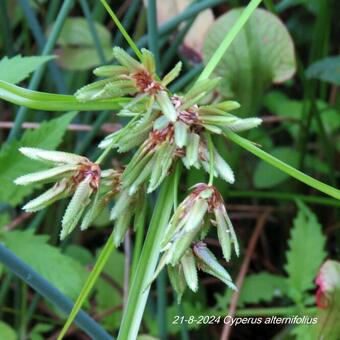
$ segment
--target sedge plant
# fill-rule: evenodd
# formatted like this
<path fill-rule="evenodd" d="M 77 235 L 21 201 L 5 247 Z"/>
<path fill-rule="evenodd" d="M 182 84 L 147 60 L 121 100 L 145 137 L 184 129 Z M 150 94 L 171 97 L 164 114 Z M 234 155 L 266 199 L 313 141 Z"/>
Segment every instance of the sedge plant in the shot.
<path fill-rule="evenodd" d="M 130 226 L 137 230 L 144 222 L 147 196 L 154 192 L 158 193 L 152 216 L 138 263 L 134 271 L 119 333 L 118 339 L 136 339 L 151 284 L 163 268 L 167 268 L 170 281 L 179 301 L 187 288 L 194 292 L 198 291 L 199 271 L 207 273 L 219 279 L 232 289 L 237 290 L 230 275 L 206 244 L 205 239 L 210 229 L 215 229 L 225 261 L 231 261 L 234 255 L 239 256 L 237 236 L 227 212 L 227 207 L 213 180 L 217 177 L 231 184 L 236 180 L 231 168 L 214 147 L 213 136 L 222 135 L 295 178 L 335 198 L 340 199 L 339 190 L 320 182 L 276 159 L 239 135 L 238 132 L 255 128 L 262 122 L 258 117 L 241 118 L 231 112 L 241 105 L 235 101 L 211 102 L 210 95 L 218 85 L 221 79 L 210 77 L 225 51 L 261 1 L 252 0 L 243 12 L 197 80 L 185 93 L 172 93 L 168 87 L 181 73 L 181 62 L 177 63 L 173 69 L 163 77 L 158 76 L 154 54 L 146 49 L 139 50 L 104 0 L 102 2 L 135 53 L 136 59 L 119 47 L 112 49 L 116 64 L 101 66 L 92 71 L 101 79 L 80 88 L 72 97 L 43 94 L 45 100 L 39 100 L 39 94 L 26 92 L 18 87 L 1 83 L 2 97 L 16 103 L 30 105 L 35 108 L 41 108 L 58 97 L 63 108 L 119 109 L 117 115 L 129 119 L 128 123 L 119 130 L 105 137 L 97 146 L 103 151 L 96 161 L 77 154 L 24 147 L 19 150 L 27 157 L 49 165 L 49 169 L 25 175 L 16 179 L 16 184 L 23 185 L 34 183 L 49 184 L 48 189 L 41 195 L 26 203 L 23 209 L 28 212 L 36 212 L 62 199 L 70 198 L 61 223 L 60 239 L 64 239 L 78 227 L 82 230 L 88 229 L 106 207 L 112 207 L 110 215 L 114 228 L 77 300 L 71 313 L 58 339 L 62 339 L 89 294 L 113 249 L 121 245 Z M 205 183 L 196 183 L 183 201 L 177 204 L 179 163 L 188 171 L 193 168 L 206 170 L 209 180 Z M 131 153 L 131 160 L 118 168 L 107 168 L 102 165 L 114 150 L 120 153 Z M 31 101 L 23 99 L 26 95 Z"/>

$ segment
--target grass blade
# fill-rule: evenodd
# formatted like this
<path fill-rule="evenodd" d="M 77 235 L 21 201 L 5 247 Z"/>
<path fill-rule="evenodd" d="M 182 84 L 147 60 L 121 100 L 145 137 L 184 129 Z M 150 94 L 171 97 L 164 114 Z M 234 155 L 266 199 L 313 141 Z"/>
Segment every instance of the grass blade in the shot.
<path fill-rule="evenodd" d="M 142 55 L 139 49 L 120 22 L 119 20 L 110 7 L 106 1 L 107 0 L 100 0 L 105 8 L 109 14 L 128 43 L 131 48 L 135 53 L 137 57 L 141 60 L 142 56 Z"/>
<path fill-rule="evenodd" d="M 113 237 L 113 232 L 107 241 L 96 262 L 94 267 L 86 281 L 70 313 L 68 318 L 57 339 L 58 340 L 62 340 L 81 308 L 84 302 L 87 298 L 90 292 L 103 269 L 111 253 L 114 248 Z"/>
<path fill-rule="evenodd" d="M 93 102 L 80 102 L 72 95 L 64 95 L 44 93 L 44 92 L 33 91 L 8 83 L 4 81 L 0 81 L 0 98 L 8 101 L 14 104 L 37 110 L 58 111 L 71 111 L 69 110 L 84 111 L 90 110 L 97 111 L 106 110 L 121 109 L 121 105 L 128 102 L 130 98 L 117 98 L 110 100 L 104 100 Z"/>
<path fill-rule="evenodd" d="M 150 288 L 149 284 L 153 276 L 156 267 L 160 249 L 160 244 L 161 238 L 169 219 L 173 203 L 173 175 L 163 183 L 151 221 L 137 268 L 133 278 L 129 293 L 127 305 L 124 312 L 118 336 L 118 340 L 129 340 L 136 339 L 149 293 Z"/>
<path fill-rule="evenodd" d="M 154 55 L 158 74 L 160 70 L 160 64 L 159 45 L 158 32 L 157 19 L 157 15 L 156 0 L 148 0 L 147 16 L 148 32 L 148 45 L 150 50 Z"/>
<path fill-rule="evenodd" d="M 71 310 L 73 303 L 70 299 L 66 297 L 57 289 L 53 286 L 45 279 L 37 273 L 30 267 L 2 244 L 0 244 L 0 262 L 4 263 L 5 266 L 17 276 L 25 282 L 47 300 L 64 313 L 66 314 Z M 84 311 L 80 311 L 76 319 L 77 325 L 87 334 L 92 338 L 106 340 L 112 340 L 112 337 L 91 318 Z"/>
<path fill-rule="evenodd" d="M 69 12 L 73 6 L 75 0 L 66 0 L 63 4 L 51 33 L 42 51 L 42 55 L 49 55 L 51 52 L 56 42 L 62 28 L 64 22 Z M 16 114 L 15 123 L 8 136 L 7 142 L 11 142 L 11 141 L 19 136 L 21 130 L 21 126 L 26 117 L 27 111 L 27 107 L 21 107 Z M 39 85 L 43 75 L 45 68 L 44 64 L 35 71 L 33 75 L 29 84 L 29 88 L 34 91 Z"/>
<path fill-rule="evenodd" d="M 273 166 L 302 182 L 315 189 L 339 200 L 340 200 L 340 190 L 330 186 L 309 176 L 289 165 L 267 153 L 256 146 L 251 142 L 244 138 L 231 131 L 224 129 L 225 136 L 237 144 Z"/>
<path fill-rule="evenodd" d="M 251 1 L 241 14 L 224 39 L 219 47 L 209 61 L 197 81 L 203 80 L 209 78 L 209 77 L 216 67 L 225 53 L 228 48 L 236 36 L 246 23 L 255 9 L 258 7 L 262 0 L 251 0 Z"/>

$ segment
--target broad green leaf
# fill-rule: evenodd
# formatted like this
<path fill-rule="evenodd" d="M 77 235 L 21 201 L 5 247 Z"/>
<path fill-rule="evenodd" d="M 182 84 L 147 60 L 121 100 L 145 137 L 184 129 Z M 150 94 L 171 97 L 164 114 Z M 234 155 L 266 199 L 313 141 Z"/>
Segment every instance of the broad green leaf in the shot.
<path fill-rule="evenodd" d="M 289 118 L 300 121 L 303 107 L 303 102 L 299 100 L 290 99 L 282 92 L 273 90 L 269 92 L 264 99 L 264 104 L 270 112 L 270 113 L 287 118 Z"/>
<path fill-rule="evenodd" d="M 16 333 L 9 325 L 2 321 L 0 321 L 0 339 L 13 340 L 17 340 L 17 335 Z"/>
<path fill-rule="evenodd" d="M 257 165 L 255 169 L 254 176 L 254 184 L 256 188 L 270 188 L 283 183 L 283 182 L 290 177 L 286 174 L 274 168 L 264 161 L 260 161 Z M 298 165 L 299 159 L 299 152 L 289 147 L 279 147 L 271 150 L 271 154 L 276 157 L 285 162 L 295 167 L 299 166 Z M 328 168 L 326 163 L 312 155 L 306 155 L 305 160 L 306 167 L 311 170 L 321 174 L 328 174 Z"/>
<path fill-rule="evenodd" d="M 303 111 L 303 101 L 288 98 L 283 92 L 277 91 L 271 91 L 264 97 L 264 104 L 271 113 L 280 116 L 293 119 L 282 123 L 294 138 L 298 138 L 300 126 L 299 125 Z M 327 103 L 318 99 L 316 103 L 324 126 L 327 133 L 334 133 L 340 126 L 339 112 Z M 319 128 L 315 118 L 311 124 L 311 131 L 319 133 Z"/>
<path fill-rule="evenodd" d="M 294 100 L 287 97 L 283 92 L 277 91 L 270 91 L 264 98 L 264 104 L 271 114 L 291 119 L 286 122 L 282 122 L 282 125 L 288 130 L 292 137 L 296 139 L 298 136 L 300 127 L 299 124 L 301 119 L 303 107 L 303 102 L 300 100 Z"/>
<path fill-rule="evenodd" d="M 253 180 L 256 188 L 270 188 L 279 184 L 280 184 L 289 177 L 289 175 L 280 171 L 280 170 L 274 168 L 264 161 L 260 161 L 257 165 L 255 169 Z M 298 160 L 299 160 L 297 152 L 292 152 L 292 149 L 287 147 L 282 147 L 271 150 L 271 155 L 294 167 L 298 167 Z"/>
<path fill-rule="evenodd" d="M 333 57 L 328 57 L 320 60 L 314 63 L 307 68 L 306 74 L 308 78 L 314 78 L 329 82 L 336 85 L 340 85 L 340 56 L 331 56 Z"/>
<path fill-rule="evenodd" d="M 122 291 L 124 284 L 124 255 L 117 250 L 113 250 L 105 266 L 103 271 L 109 279 L 105 279 L 102 277 L 98 280 L 95 287 L 96 287 L 95 302 L 96 300 L 97 310 L 100 312 L 119 305 L 123 302 L 122 297 Z M 112 330 L 119 328 L 120 321 L 122 314 L 121 310 L 118 310 L 110 315 L 102 319 L 101 321 L 105 328 Z"/>
<path fill-rule="evenodd" d="M 73 299 L 77 297 L 85 281 L 87 274 L 81 264 L 70 257 L 61 253 L 59 248 L 54 247 L 48 244 L 48 236 L 44 235 L 34 235 L 32 230 L 25 231 L 13 231 L 2 234 L 6 246 L 16 254 L 20 258 L 30 265 L 36 271 L 56 287 L 64 294 Z"/>
<path fill-rule="evenodd" d="M 289 243 L 289 249 L 287 253 L 287 262 L 285 266 L 285 269 L 288 275 L 287 283 L 289 287 L 288 294 L 295 302 L 302 302 L 304 294 L 307 290 L 314 288 L 314 281 L 317 274 L 318 270 L 326 255 L 324 249 L 326 238 L 322 233 L 322 228 L 315 215 L 309 208 L 298 201 L 299 212 L 294 220 Z"/>
<path fill-rule="evenodd" d="M 35 91 L 32 91 L 0 80 L 0 98 L 14 104 L 27 107 L 32 109 L 48 111 L 71 111 L 69 110 L 85 111 L 92 110 L 97 111 L 106 110 L 121 109 L 121 105 L 130 101 L 130 98 L 119 98 L 107 100 L 101 100 L 89 102 L 79 102 L 74 95 L 61 95 Z"/>
<path fill-rule="evenodd" d="M 61 66 L 70 70 L 86 70 L 98 65 L 101 63 L 87 20 L 80 17 L 67 18 L 64 24 L 57 42 L 61 48 L 57 52 L 60 58 L 58 60 Z M 101 46 L 105 55 L 106 59 L 112 59 L 112 44 L 110 32 L 102 25 L 96 22 L 95 23 L 95 27 L 98 37 L 98 42 Z"/>
<path fill-rule="evenodd" d="M 32 340 L 42 340 L 46 339 L 46 336 L 43 334 L 49 332 L 53 329 L 54 326 L 52 324 L 42 323 L 37 323 L 32 329 L 29 335 L 29 339 Z"/>
<path fill-rule="evenodd" d="M 75 244 L 70 244 L 65 250 L 65 254 L 66 254 L 74 259 L 83 265 L 86 266 L 93 263 L 93 257 L 90 251 L 83 247 Z"/>
<path fill-rule="evenodd" d="M 245 279 L 242 287 L 240 291 L 240 296 L 238 302 L 238 307 L 242 307 L 246 304 L 257 304 L 261 302 L 268 302 L 272 301 L 276 297 L 281 297 L 285 294 L 286 288 L 286 278 L 266 272 L 260 272 L 260 273 L 248 275 Z M 216 295 L 217 303 L 217 307 L 220 309 L 225 310 L 231 301 L 231 297 L 233 292 L 229 289 L 227 289 L 225 295 L 219 294 Z"/>
<path fill-rule="evenodd" d="M 20 176 L 32 172 L 41 170 L 45 167 L 39 162 L 29 159 L 19 152 L 18 148 L 25 146 L 48 149 L 56 149 L 59 144 L 60 144 L 69 124 L 76 114 L 76 112 L 71 112 L 46 122 L 42 123 L 38 129 L 34 130 L 27 130 L 19 141 L 16 140 L 9 144 L 4 145 L 0 151 L 0 180 L 1 184 L 0 197 L 0 202 L 5 202 L 14 205 L 19 203 L 33 191 L 33 186 L 19 186 L 14 184 L 13 181 Z"/>
<path fill-rule="evenodd" d="M 256 9 L 244 27 L 238 34 L 228 49 L 214 73 L 216 75 L 222 77 L 221 88 L 221 94 L 225 97 L 231 97 L 241 103 L 241 109 L 243 113 L 255 115 L 261 104 L 263 95 L 266 89 L 273 83 L 281 83 L 292 77 L 296 69 L 293 43 L 288 31 L 279 18 L 267 11 L 262 9 Z M 207 63 L 226 35 L 238 18 L 244 8 L 237 8 L 229 11 L 218 19 L 212 26 L 207 35 L 205 41 L 203 51 L 204 62 Z"/>
<path fill-rule="evenodd" d="M 3 57 L 0 61 L 0 80 L 2 80 L 14 84 L 16 84 L 25 79 L 36 69 L 43 64 L 48 61 L 55 58 L 55 56 L 40 56 L 22 57 L 20 54 L 11 58 L 6 57 L 8 56 Z"/>
<path fill-rule="evenodd" d="M 80 48 L 64 47 L 59 57 L 59 63 L 62 68 L 73 71 L 78 71 L 91 69 L 96 66 L 101 65 L 102 63 L 99 58 L 97 50 L 93 48 L 89 48 L 83 47 Z M 108 60 L 112 59 L 112 46 L 107 47 L 103 48 L 104 55 L 107 61 Z"/>

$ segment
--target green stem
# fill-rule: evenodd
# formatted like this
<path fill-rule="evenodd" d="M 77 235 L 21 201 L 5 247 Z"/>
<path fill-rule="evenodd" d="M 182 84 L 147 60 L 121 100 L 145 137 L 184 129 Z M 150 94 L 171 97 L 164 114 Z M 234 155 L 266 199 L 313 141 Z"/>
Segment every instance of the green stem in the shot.
<path fill-rule="evenodd" d="M 48 10 L 45 16 L 44 15 L 45 23 L 45 27 L 47 27 L 51 25 L 57 15 L 60 5 L 61 0 L 54 0 L 49 3 Z"/>
<path fill-rule="evenodd" d="M 9 56 L 13 55 L 13 40 L 11 27 L 10 20 L 9 21 L 7 6 L 10 4 L 5 1 L 0 1 L 0 27 L 2 34 L 2 39 L 6 55 Z"/>
<path fill-rule="evenodd" d="M 301 195 L 293 193 L 280 192 L 254 191 L 242 191 L 236 190 L 238 191 L 228 191 L 228 197 L 251 198 L 255 198 L 273 200 L 293 201 L 296 199 L 306 202 L 314 204 L 325 205 L 331 206 L 340 207 L 340 201 L 331 198 L 325 197 L 305 195 Z"/>
<path fill-rule="evenodd" d="M 160 243 L 171 213 L 173 200 L 173 175 L 163 183 L 150 224 L 138 265 L 132 281 L 131 287 L 129 293 L 127 305 L 124 312 L 118 336 L 118 340 L 132 340 L 136 339 L 149 293 L 152 276 L 156 267 L 160 249 Z"/>
<path fill-rule="evenodd" d="M 17 105 L 24 106 L 24 107 L 38 110 L 51 111 L 70 111 L 74 110 L 79 111 L 93 111 L 110 110 L 121 109 L 121 105 L 130 101 L 130 98 L 119 98 L 89 102 L 80 102 L 72 95 L 65 95 L 53 94 L 29 90 L 0 80 L 0 98 Z"/>
<path fill-rule="evenodd" d="M 148 34 L 148 45 L 151 52 L 153 53 L 155 60 L 157 70 L 158 74 L 160 70 L 160 65 L 159 44 L 158 32 L 157 19 L 157 11 L 156 0 L 148 0 L 147 16 Z"/>
<path fill-rule="evenodd" d="M 209 173 L 209 180 L 208 184 L 209 186 L 213 185 L 214 175 L 214 149 L 211 134 L 207 132 L 206 137 L 208 142 L 209 156 L 209 168 L 210 166 Z"/>
<path fill-rule="evenodd" d="M 54 46 L 62 28 L 64 22 L 66 18 L 74 3 L 74 0 L 65 0 L 56 20 L 55 24 L 43 50 L 41 55 L 49 55 L 51 52 Z M 26 117 L 27 109 L 26 107 L 21 107 L 17 112 L 15 120 L 14 125 L 9 134 L 7 141 L 10 142 L 19 136 L 21 130 L 21 126 Z M 29 84 L 29 89 L 35 90 L 39 85 L 43 75 L 46 65 L 46 64 L 39 67 L 34 73 Z"/>
<path fill-rule="evenodd" d="M 31 320 L 34 316 L 34 313 L 36 309 L 41 298 L 42 297 L 38 294 L 35 294 L 26 313 L 24 315 L 25 320 L 26 324 L 26 325 L 30 325 L 29 324 Z"/>
<path fill-rule="evenodd" d="M 46 43 L 46 39 L 42 29 L 40 25 L 35 12 L 31 5 L 30 0 L 20 0 L 21 5 L 26 19 L 31 30 L 34 38 L 40 50 L 43 50 L 44 46 Z M 56 88 L 59 93 L 66 93 L 67 89 L 64 77 L 57 66 L 57 65 L 54 59 L 47 64 L 51 77 Z"/>
<path fill-rule="evenodd" d="M 88 4 L 88 0 L 80 0 L 80 5 L 88 23 L 89 30 L 91 34 L 94 43 L 101 63 L 103 64 L 107 63 L 104 51 L 101 45 L 97 30 Z"/>
<path fill-rule="evenodd" d="M 163 340 L 167 340 L 168 339 L 168 335 L 167 324 L 168 326 L 167 317 L 167 309 L 166 311 L 167 303 L 167 294 L 166 290 L 167 278 L 167 272 L 164 268 L 158 276 L 156 281 L 157 293 L 157 312 L 158 330 L 159 338 Z"/>
<path fill-rule="evenodd" d="M 20 339 L 24 339 L 26 335 L 27 321 L 26 317 L 27 313 L 27 287 L 25 283 L 21 282 L 21 304 L 20 309 L 21 313 L 20 324 L 20 328 L 19 332 L 20 336 Z"/>
<path fill-rule="evenodd" d="M 198 64 L 198 65 L 192 68 L 170 86 L 169 88 L 171 92 L 175 92 L 182 89 L 189 83 L 202 71 L 203 67 L 203 65 L 202 64 Z"/>
<path fill-rule="evenodd" d="M 129 30 L 131 25 L 137 14 L 137 12 L 140 6 L 140 0 L 132 0 L 126 13 L 122 21 L 122 26 L 127 30 Z M 119 31 L 118 31 L 115 36 L 113 44 L 115 46 L 120 46 L 122 42 L 123 34 Z"/>
<path fill-rule="evenodd" d="M 178 192 L 180 176 L 182 171 L 182 164 L 181 162 L 177 162 L 175 171 L 174 180 L 174 191 L 173 189 L 174 194 L 173 201 L 174 209 L 176 209 L 178 205 Z"/>
<path fill-rule="evenodd" d="M 125 29 L 122 25 L 119 20 L 110 7 L 106 1 L 107 0 L 100 0 L 105 8 L 109 14 L 128 43 L 131 48 L 135 53 L 137 57 L 141 60 L 142 56 L 141 52 L 140 51 L 135 43 L 131 38 Z"/>
<path fill-rule="evenodd" d="M 11 282 L 13 278 L 13 274 L 10 272 L 7 273 L 7 274 L 2 280 L 0 291 L 0 306 L 3 306 L 8 292 L 10 288 Z M 0 321 L 2 318 L 2 313 L 0 310 Z"/>
<path fill-rule="evenodd" d="M 215 69 L 225 53 L 228 48 L 236 36 L 246 23 L 255 9 L 258 7 L 262 0 L 251 0 L 247 7 L 243 11 L 226 36 L 209 61 L 198 79 L 198 81 L 207 79 Z"/>
<path fill-rule="evenodd" d="M 66 314 L 71 310 L 73 303 L 70 299 L 66 297 L 58 290 L 36 272 L 22 260 L 16 256 L 13 252 L 0 243 L 0 260 L 7 268 L 41 295 L 55 307 Z M 80 311 L 75 321 L 80 328 L 93 339 L 112 340 L 112 337 L 92 319 L 83 311 Z"/>
<path fill-rule="evenodd" d="M 192 25 L 196 18 L 196 16 L 195 16 L 190 19 L 176 36 L 169 47 L 164 53 L 162 56 L 162 69 L 167 69 L 171 63 L 174 57 L 177 56 L 179 47 L 182 43 L 186 35 L 192 26 Z"/>
<path fill-rule="evenodd" d="M 136 270 L 137 266 L 140 256 L 142 250 L 144 233 L 145 229 L 145 223 L 147 211 L 147 199 L 145 199 L 144 204 L 142 208 L 142 213 L 138 215 L 134 223 L 134 228 L 136 231 L 135 241 L 134 246 L 133 253 L 133 257 L 131 266 L 131 270 L 130 277 L 133 277 Z"/>
<path fill-rule="evenodd" d="M 112 233 L 107 241 L 96 262 L 94 267 L 86 281 L 72 309 L 65 324 L 64 325 L 57 339 L 58 340 L 62 340 L 81 308 L 84 302 L 87 298 L 96 281 L 103 269 L 108 259 L 114 248 L 113 233 Z"/>
<path fill-rule="evenodd" d="M 276 158 L 262 150 L 246 139 L 229 130 L 225 129 L 224 128 L 225 136 L 243 148 L 247 150 L 263 160 L 268 163 L 291 176 L 313 188 L 328 195 L 337 199 L 340 199 L 340 190 L 337 189 L 328 185 L 309 176 L 289 165 Z"/>
<path fill-rule="evenodd" d="M 268 11 L 273 12 L 271 13 L 276 14 L 276 9 L 274 4 L 272 0 L 263 0 L 264 4 Z"/>
<path fill-rule="evenodd" d="M 180 328 L 181 338 L 183 340 L 189 340 L 188 329 L 187 330 L 187 325 L 186 323 L 182 323 L 180 324 L 181 330 Z M 185 317 L 184 309 L 183 308 L 182 304 L 176 304 L 177 306 L 177 312 L 179 317 Z M 175 291 L 173 291 L 174 298 L 176 301 L 177 297 Z"/>

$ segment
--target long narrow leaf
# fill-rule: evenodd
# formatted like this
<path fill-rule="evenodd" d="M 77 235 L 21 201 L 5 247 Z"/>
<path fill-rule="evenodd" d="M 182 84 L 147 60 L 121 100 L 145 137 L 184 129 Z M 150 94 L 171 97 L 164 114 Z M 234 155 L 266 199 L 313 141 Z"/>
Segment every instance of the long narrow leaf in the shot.
<path fill-rule="evenodd" d="M 132 280 L 127 303 L 123 316 L 121 325 L 118 336 L 118 340 L 125 340 L 136 339 L 140 324 L 149 293 L 150 287 L 149 283 L 151 282 L 157 263 L 160 250 L 160 242 L 163 235 L 169 219 L 172 207 L 173 199 L 173 176 L 167 179 L 163 184 L 158 197 L 157 202 L 148 231 L 140 258 L 134 276 Z"/>
<path fill-rule="evenodd" d="M 92 102 L 85 102 L 87 103 L 80 102 L 72 95 L 64 95 L 44 93 L 44 92 L 33 91 L 8 83 L 4 81 L 0 81 L 0 98 L 10 102 L 14 104 L 38 110 L 59 111 L 68 111 L 72 110 L 83 111 L 93 110 L 96 111 L 120 109 L 124 103 L 126 103 L 131 99 L 125 98 L 117 98 L 110 100 L 103 100 Z"/>
<path fill-rule="evenodd" d="M 216 67 L 225 53 L 228 48 L 239 32 L 246 23 L 253 12 L 258 6 L 261 2 L 261 0 L 251 0 L 246 8 L 244 9 L 242 13 L 228 33 L 208 63 L 205 67 L 197 81 L 200 81 L 209 78 L 209 77 Z"/>
<path fill-rule="evenodd" d="M 339 190 L 309 176 L 289 165 L 267 153 L 256 146 L 251 142 L 244 138 L 229 130 L 225 129 L 224 128 L 225 136 L 237 144 L 273 166 L 302 182 L 315 189 L 339 200 L 340 200 L 340 190 Z"/>
<path fill-rule="evenodd" d="M 92 271 L 88 277 L 70 313 L 66 322 L 57 339 L 58 340 L 62 340 L 81 308 L 84 302 L 87 298 L 91 290 L 96 282 L 98 277 L 102 271 L 111 253 L 114 248 L 113 237 L 113 233 L 112 233 L 106 243 L 103 249 L 100 254 L 98 259 Z"/>

